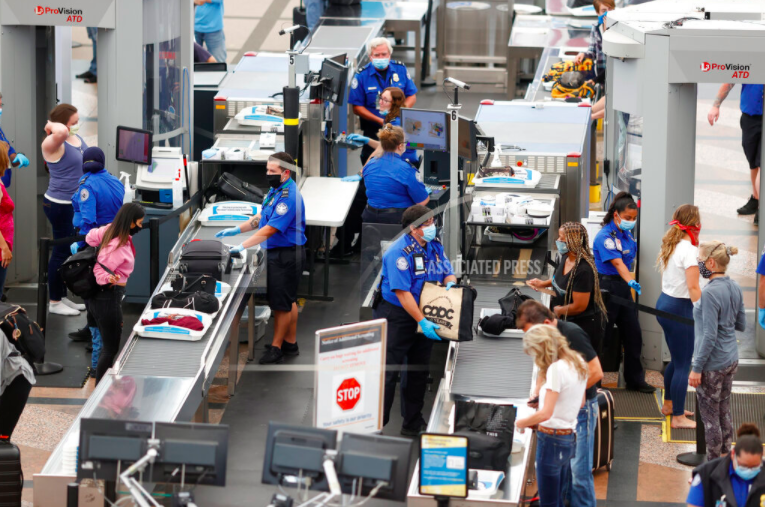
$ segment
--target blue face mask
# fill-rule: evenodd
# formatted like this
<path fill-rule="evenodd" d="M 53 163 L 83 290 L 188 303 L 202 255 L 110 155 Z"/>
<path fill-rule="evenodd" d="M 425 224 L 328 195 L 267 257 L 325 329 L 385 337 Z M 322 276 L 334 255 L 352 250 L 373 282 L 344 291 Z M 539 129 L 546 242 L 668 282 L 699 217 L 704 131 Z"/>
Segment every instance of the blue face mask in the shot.
<path fill-rule="evenodd" d="M 606 12 L 599 16 L 598 17 L 598 26 L 601 25 L 603 25 L 605 21 L 606 16 L 607 18 L 608 11 L 606 11 Z"/>
<path fill-rule="evenodd" d="M 378 59 L 373 59 L 372 62 L 373 66 L 378 70 L 382 70 L 386 69 L 389 65 L 390 61 L 390 58 L 376 58 Z"/>
<path fill-rule="evenodd" d="M 736 474 L 743 480 L 748 481 L 754 479 L 760 473 L 762 466 L 754 468 L 744 467 L 738 464 L 735 470 Z"/>
<path fill-rule="evenodd" d="M 556 246 L 558 250 L 561 254 L 565 254 L 568 253 L 568 248 L 566 242 L 558 240 L 556 240 Z"/>
<path fill-rule="evenodd" d="M 427 242 L 430 242 L 435 239 L 437 230 L 435 225 L 433 224 L 423 228 L 423 240 Z"/>
<path fill-rule="evenodd" d="M 620 217 L 621 221 L 618 227 L 622 230 L 625 231 L 629 231 L 635 228 L 636 224 L 636 220 L 634 221 L 629 221 L 624 219 Z"/>

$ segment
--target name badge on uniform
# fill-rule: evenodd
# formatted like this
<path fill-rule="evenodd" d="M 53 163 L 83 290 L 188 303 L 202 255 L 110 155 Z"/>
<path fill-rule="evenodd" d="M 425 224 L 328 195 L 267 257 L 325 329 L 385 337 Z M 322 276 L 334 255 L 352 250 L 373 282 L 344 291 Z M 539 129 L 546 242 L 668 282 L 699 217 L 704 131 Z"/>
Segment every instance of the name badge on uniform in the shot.
<path fill-rule="evenodd" d="M 375 90 L 377 90 L 377 89 L 376 85 L 375 87 L 368 87 L 369 92 L 370 91 Z"/>
<path fill-rule="evenodd" d="M 397 73 L 393 73 L 392 80 L 395 82 L 399 82 L 399 77 Z"/>
<path fill-rule="evenodd" d="M 617 250 L 622 251 L 622 245 L 621 240 L 617 238 L 615 241 L 616 242 L 616 246 Z"/>
<path fill-rule="evenodd" d="M 419 254 L 418 254 L 414 256 L 415 270 L 415 274 L 419 275 L 425 273 L 425 266 L 424 259 L 423 255 Z"/>

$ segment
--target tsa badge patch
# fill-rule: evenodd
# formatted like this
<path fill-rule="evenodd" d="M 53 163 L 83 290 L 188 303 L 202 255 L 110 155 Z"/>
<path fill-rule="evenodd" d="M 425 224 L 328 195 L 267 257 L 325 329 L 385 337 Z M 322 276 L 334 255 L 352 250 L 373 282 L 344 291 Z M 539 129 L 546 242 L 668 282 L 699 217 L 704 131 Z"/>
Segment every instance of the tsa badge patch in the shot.
<path fill-rule="evenodd" d="M 356 89 L 358 86 L 358 81 L 356 77 L 354 77 L 351 84 L 352 89 Z"/>
<path fill-rule="evenodd" d="M 611 250 L 615 250 L 617 248 L 616 244 L 612 238 L 606 238 L 604 245 L 607 249 Z"/>
<path fill-rule="evenodd" d="M 288 206 L 284 203 L 280 203 L 276 206 L 275 213 L 281 216 L 286 214 L 288 210 Z"/>
<path fill-rule="evenodd" d="M 404 271 L 408 269 L 408 264 L 407 260 L 403 257 L 399 257 L 396 262 L 396 266 L 399 270 Z"/>
<path fill-rule="evenodd" d="M 89 197 L 90 195 L 88 190 L 84 188 L 80 190 L 80 198 L 82 202 L 86 201 Z"/>

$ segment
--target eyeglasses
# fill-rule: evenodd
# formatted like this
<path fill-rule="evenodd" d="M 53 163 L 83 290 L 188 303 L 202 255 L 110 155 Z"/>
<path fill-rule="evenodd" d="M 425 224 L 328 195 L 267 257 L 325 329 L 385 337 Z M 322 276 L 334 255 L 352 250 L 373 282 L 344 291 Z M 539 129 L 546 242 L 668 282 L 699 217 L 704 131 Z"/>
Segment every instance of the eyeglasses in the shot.
<path fill-rule="evenodd" d="M 382 96 L 379 100 L 380 103 L 385 103 L 389 104 L 392 103 L 392 100 L 387 99 L 383 97 Z"/>

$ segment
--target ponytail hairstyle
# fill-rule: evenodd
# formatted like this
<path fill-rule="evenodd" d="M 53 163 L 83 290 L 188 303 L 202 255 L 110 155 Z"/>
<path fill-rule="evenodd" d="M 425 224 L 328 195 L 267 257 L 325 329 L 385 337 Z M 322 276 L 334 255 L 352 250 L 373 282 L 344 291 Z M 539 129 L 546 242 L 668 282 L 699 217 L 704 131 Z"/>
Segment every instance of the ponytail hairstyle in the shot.
<path fill-rule="evenodd" d="M 566 222 L 561 226 L 569 252 L 575 254 L 576 258 L 575 264 L 570 274 L 568 281 L 564 298 L 564 305 L 570 304 L 573 299 L 573 284 L 576 272 L 582 260 L 591 266 L 594 277 L 594 299 L 597 307 L 601 313 L 601 322 L 604 323 L 607 312 L 599 286 L 598 273 L 593 256 L 589 248 L 589 242 L 587 230 L 583 224 L 579 222 Z"/>
<path fill-rule="evenodd" d="M 574 369 L 581 380 L 587 379 L 588 368 L 581 355 L 570 348 L 566 339 L 553 325 L 538 324 L 531 327 L 523 336 L 523 348 L 525 353 L 532 357 L 541 374 L 546 375 L 550 365 L 559 360 L 567 361 Z"/>
<path fill-rule="evenodd" d="M 607 225 L 613 221 L 615 211 L 616 212 L 621 213 L 627 209 L 637 209 L 637 205 L 632 195 L 627 192 L 619 192 L 615 197 L 604 218 L 602 224 L 603 226 Z"/>
<path fill-rule="evenodd" d="M 384 127 L 378 131 L 378 139 L 383 150 L 387 153 L 394 152 L 400 145 L 404 143 L 405 138 L 404 135 L 404 131 L 401 127 L 395 126 L 387 122 Z"/>
<path fill-rule="evenodd" d="M 140 204 L 134 203 L 125 203 L 118 211 L 112 223 L 108 225 L 101 242 L 100 248 L 104 250 L 114 238 L 119 240 L 117 245 L 112 249 L 112 251 L 125 245 L 130 238 L 130 232 L 132 225 L 145 216 L 145 210 Z"/>
<path fill-rule="evenodd" d="M 699 260 L 703 260 L 705 262 L 710 258 L 714 260 L 721 271 L 715 273 L 724 273 L 726 270 L 732 256 L 738 254 L 738 248 L 734 246 L 728 246 L 724 243 L 717 240 L 703 242 L 699 247 Z"/>
<path fill-rule="evenodd" d="M 696 205 L 684 204 L 677 208 L 673 214 L 673 218 L 671 223 L 676 221 L 665 234 L 662 239 L 662 245 L 657 260 L 656 266 L 663 272 L 667 267 L 669 261 L 676 247 L 683 238 L 686 233 L 685 228 L 690 227 L 699 227 L 701 222 L 699 209 Z"/>
<path fill-rule="evenodd" d="M 406 98 L 404 93 L 399 87 L 388 87 L 382 93 L 388 92 L 391 96 L 391 105 L 388 113 L 385 118 L 385 123 L 391 123 L 396 118 L 400 117 L 400 111 Z"/>

